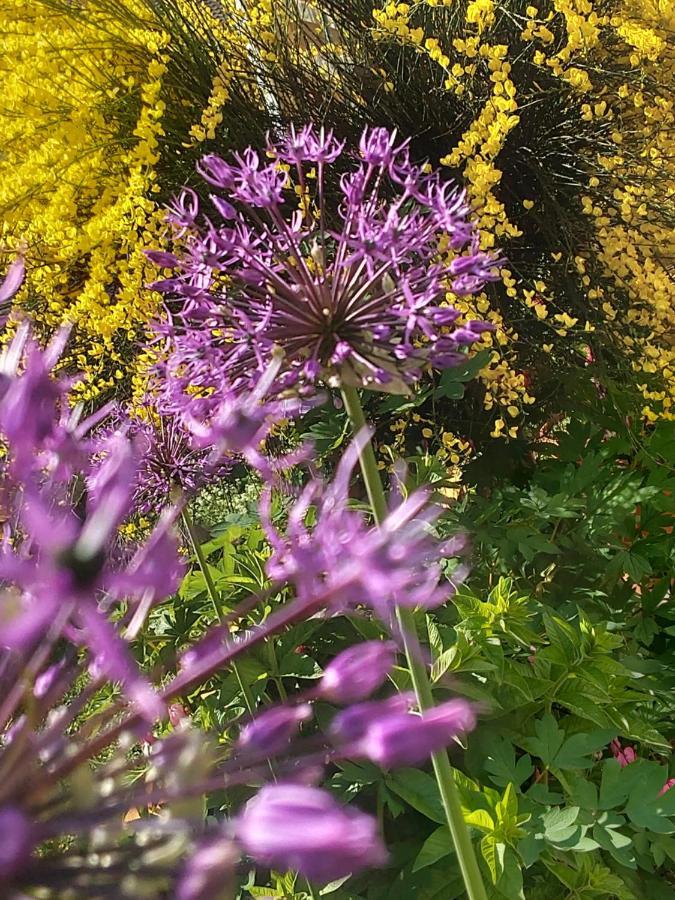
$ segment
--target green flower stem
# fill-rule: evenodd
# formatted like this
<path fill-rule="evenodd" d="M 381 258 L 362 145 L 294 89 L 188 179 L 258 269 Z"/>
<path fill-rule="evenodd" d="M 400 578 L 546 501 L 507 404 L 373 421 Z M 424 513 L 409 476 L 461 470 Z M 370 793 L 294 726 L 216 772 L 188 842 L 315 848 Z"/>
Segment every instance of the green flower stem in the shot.
<path fill-rule="evenodd" d="M 218 592 L 212 577 L 191 517 L 185 506 L 182 511 L 181 516 L 193 550 L 204 578 L 206 588 L 218 621 L 222 625 L 224 621 L 219 599 Z M 256 706 L 255 700 L 236 662 L 232 662 L 232 670 L 236 678 L 243 696 L 247 709 L 250 715 L 254 714 Z"/>
<path fill-rule="evenodd" d="M 469 900 L 486 900 L 487 896 L 469 832 L 464 819 L 451 765 L 446 751 L 442 750 L 432 755 L 433 767 L 446 818 L 456 851 Z M 405 652 L 413 686 L 420 709 L 428 709 L 434 705 L 431 686 L 418 642 L 413 611 L 408 608 L 397 606 L 396 613 L 403 637 Z M 387 504 L 371 441 L 362 448 L 360 455 L 360 466 L 375 520 L 380 525 L 387 515 Z M 343 400 L 355 435 L 367 425 L 357 389 L 351 387 L 342 387 Z"/>

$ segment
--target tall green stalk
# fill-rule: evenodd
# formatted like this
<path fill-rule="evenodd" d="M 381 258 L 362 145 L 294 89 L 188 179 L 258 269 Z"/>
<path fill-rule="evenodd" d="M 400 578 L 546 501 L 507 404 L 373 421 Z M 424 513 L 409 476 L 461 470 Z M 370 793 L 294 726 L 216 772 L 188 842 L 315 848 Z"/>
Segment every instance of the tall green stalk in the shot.
<path fill-rule="evenodd" d="M 181 514 L 184 526 L 189 537 L 191 545 L 205 581 L 206 589 L 220 625 L 224 623 L 218 592 L 212 577 L 191 517 L 188 511 L 185 507 Z M 234 661 L 231 667 L 240 687 L 248 711 L 250 715 L 254 714 L 256 706 L 255 700 L 237 665 Z"/>
<path fill-rule="evenodd" d="M 488 900 L 475 853 L 463 815 L 451 765 L 446 751 L 442 750 L 432 755 L 433 767 L 447 822 L 454 844 L 468 896 L 472 900 Z M 410 608 L 396 606 L 396 613 L 402 634 L 407 661 L 419 709 L 428 709 L 434 705 L 431 686 L 418 641 L 413 612 Z M 387 516 L 387 504 L 371 441 L 365 444 L 360 453 L 360 466 L 375 520 L 379 526 Z M 355 435 L 367 425 L 357 389 L 350 387 L 342 387 L 343 400 Z"/>

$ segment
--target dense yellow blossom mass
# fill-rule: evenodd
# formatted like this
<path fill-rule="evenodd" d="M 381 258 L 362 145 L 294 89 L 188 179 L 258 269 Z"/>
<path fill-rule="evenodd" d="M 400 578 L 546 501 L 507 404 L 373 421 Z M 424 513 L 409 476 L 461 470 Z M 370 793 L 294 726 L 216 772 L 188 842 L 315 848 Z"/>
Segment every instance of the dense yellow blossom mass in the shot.
<path fill-rule="evenodd" d="M 574 95 L 583 122 L 603 136 L 603 143 L 580 159 L 579 213 L 595 236 L 583 246 L 554 246 L 550 264 L 574 272 L 583 286 L 587 311 L 571 308 L 545 270 L 524 272 L 506 261 L 500 273 L 507 307 L 488 293 L 467 299 L 449 298 L 468 314 L 486 317 L 497 329 L 484 339 L 490 359 L 479 375 L 494 438 L 515 437 L 529 407 L 537 401 L 521 358 L 522 331 L 530 320 L 546 331 L 545 349 L 555 361 L 559 339 L 575 342 L 581 355 L 598 324 L 616 331 L 644 394 L 644 419 L 675 418 L 675 300 L 672 276 L 675 167 L 672 32 L 675 16 L 673 0 L 536 0 L 528 6 L 508 0 L 421 0 L 411 3 L 374 1 L 371 21 L 362 23 L 382 49 L 383 67 L 374 69 L 386 94 L 397 89 L 383 62 L 389 47 L 398 45 L 433 67 L 442 93 L 470 110 L 457 138 L 450 140 L 439 161 L 462 176 L 476 211 L 482 248 L 503 248 L 507 261 L 527 225 L 541 225 L 542 194 L 537 183 L 516 199 L 509 192 L 503 162 L 507 149 L 521 141 L 522 116 L 537 99 L 537 77 L 521 75 L 523 62 Z M 218 142 L 228 127 L 226 110 L 236 78 L 255 90 L 262 68 L 272 84 L 281 59 L 305 54 L 336 90 L 340 87 L 339 65 L 352 52 L 319 0 L 298 4 L 294 0 L 202 3 L 178 0 L 174 4 L 190 27 L 196 8 L 215 52 L 200 102 L 177 91 L 169 76 L 174 37 L 149 0 L 89 3 L 83 16 L 77 3 L 5 1 L 0 9 L 3 149 L 0 157 L 1 263 L 25 251 L 29 276 L 16 304 L 32 311 L 45 332 L 68 320 L 76 325 L 72 364 L 83 373 L 80 396 L 93 402 L 131 375 L 140 381 L 148 360 L 138 360 L 134 348 L 158 307 L 158 298 L 145 286 L 155 276 L 142 251 L 162 244 L 165 231 L 160 191 L 166 197 L 181 186 L 167 183 L 161 168 L 163 148 L 196 153 L 204 142 Z M 449 461 L 472 450 L 464 437 L 444 432 L 438 440 Z M 278 100 L 262 83 L 259 96 L 270 110 Z M 177 110 L 189 124 L 175 134 Z"/>

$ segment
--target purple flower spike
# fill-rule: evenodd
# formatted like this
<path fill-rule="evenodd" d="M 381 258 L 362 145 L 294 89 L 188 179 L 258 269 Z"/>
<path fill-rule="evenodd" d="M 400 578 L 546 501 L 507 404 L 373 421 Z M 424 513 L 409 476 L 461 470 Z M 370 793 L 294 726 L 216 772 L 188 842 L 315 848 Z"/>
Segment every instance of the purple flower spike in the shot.
<path fill-rule="evenodd" d="M 352 808 L 340 806 L 330 794 L 319 789 L 300 785 L 279 783 L 262 788 L 254 799 L 249 802 L 236 824 L 236 835 L 245 850 L 260 864 L 283 870 L 290 869 L 296 870 L 309 879 L 321 884 L 355 873 L 367 867 L 380 866 L 386 862 L 387 854 L 379 836 L 376 820 Z"/>
<path fill-rule="evenodd" d="M 311 708 L 307 703 L 294 707 L 274 707 L 260 714 L 242 730 L 238 744 L 241 749 L 271 756 L 285 749 L 297 731 L 300 724 L 311 717 Z"/>
<path fill-rule="evenodd" d="M 352 169 L 340 175 L 340 200 L 330 207 L 326 168 L 342 155 L 343 145 L 331 134 L 307 124 L 268 146 L 276 160 L 267 166 L 251 148 L 226 160 L 207 155 L 197 168 L 206 181 L 223 192 L 210 198 L 220 214 L 215 223 L 205 217 L 184 233 L 196 207 L 189 196 L 169 215 L 185 245 L 176 276 L 153 285 L 165 294 L 170 321 L 156 328 L 167 340 L 168 356 L 165 371 L 173 384 L 164 388 L 166 411 L 180 415 L 194 405 L 196 394 L 214 404 L 255 388 L 279 353 L 284 360 L 266 395 L 311 394 L 321 382 L 333 386 L 347 385 L 403 394 L 430 368 L 445 368 L 465 361 L 466 346 L 480 339 L 480 332 L 471 328 L 448 332 L 460 313 L 445 301 L 449 289 L 464 296 L 497 277 L 498 259 L 479 250 L 465 195 L 435 173 L 410 162 L 407 142 L 397 143 L 396 133 L 380 127 L 364 131 Z M 294 201 L 292 178 L 305 199 L 299 210 Z M 442 234 L 449 236 L 450 253 L 441 250 Z M 163 253 L 156 258 L 161 264 L 169 258 Z"/>
<path fill-rule="evenodd" d="M 380 687 L 393 667 L 395 658 L 395 645 L 391 642 L 369 641 L 350 648 L 339 654 L 325 669 L 319 688 L 319 695 L 324 698 L 333 702 L 343 704 L 364 700 Z"/>

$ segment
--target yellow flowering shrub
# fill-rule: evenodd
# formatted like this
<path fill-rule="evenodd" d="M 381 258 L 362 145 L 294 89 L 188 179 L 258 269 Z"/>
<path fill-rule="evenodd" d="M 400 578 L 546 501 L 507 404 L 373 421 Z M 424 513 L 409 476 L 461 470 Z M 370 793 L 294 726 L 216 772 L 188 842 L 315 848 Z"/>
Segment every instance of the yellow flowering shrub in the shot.
<path fill-rule="evenodd" d="M 83 17 L 74 14 L 75 3 L 8 1 L 0 14 L 7 38 L 0 63 L 7 87 L 1 104 L 7 145 L 1 159 L 0 202 L 4 217 L 1 251 L 8 254 L 25 244 L 30 276 L 18 304 L 35 310 L 47 330 L 66 318 L 76 323 L 78 342 L 73 362 L 86 373 L 81 394 L 92 399 L 129 377 L 141 386 L 148 359 L 130 365 L 132 347 L 157 307 L 157 299 L 143 286 L 156 274 L 146 267 L 143 248 L 162 245 L 162 202 L 193 176 L 194 159 L 208 149 L 263 141 L 265 129 L 286 121 L 322 120 L 353 140 L 365 122 L 397 127 L 416 153 L 442 165 L 465 185 L 476 214 L 481 246 L 503 252 L 500 284 L 473 298 L 448 297 L 468 316 L 486 317 L 496 328 L 483 342 L 485 366 L 443 423 L 401 415 L 392 434 L 401 446 L 411 425 L 452 465 L 486 439 L 518 438 L 523 423 L 543 421 L 563 386 L 579 377 L 591 384 L 594 364 L 641 389 L 646 421 L 673 415 L 673 116 L 673 0 L 418 0 L 414 2 L 299 0 L 208 0 L 127 0 L 114 6 L 94 0 Z"/>
<path fill-rule="evenodd" d="M 206 102 L 176 90 L 176 79 L 167 84 L 173 40 L 145 0 L 123 0 L 113 5 L 98 1 L 79 7 L 76 3 L 8 0 L 0 7 L 0 27 L 4 35 L 0 59 L 3 87 L 0 108 L 3 148 L 0 158 L 1 259 L 6 262 L 19 251 L 26 255 L 27 279 L 15 305 L 32 313 L 38 327 L 47 333 L 66 321 L 75 326 L 66 365 L 83 374 L 76 390 L 83 400 L 93 401 L 127 383 L 138 342 L 158 308 L 159 297 L 145 286 L 157 276 L 144 254 L 145 248 L 161 245 L 165 229 L 163 200 L 179 187 L 182 174 L 167 185 L 160 162 L 163 145 L 188 148 L 215 137 L 228 96 L 228 74 L 221 68 L 215 70 Z M 185 105 L 186 134 L 167 134 L 165 122 Z M 207 17 L 199 24 L 213 29 L 218 24 Z"/>

